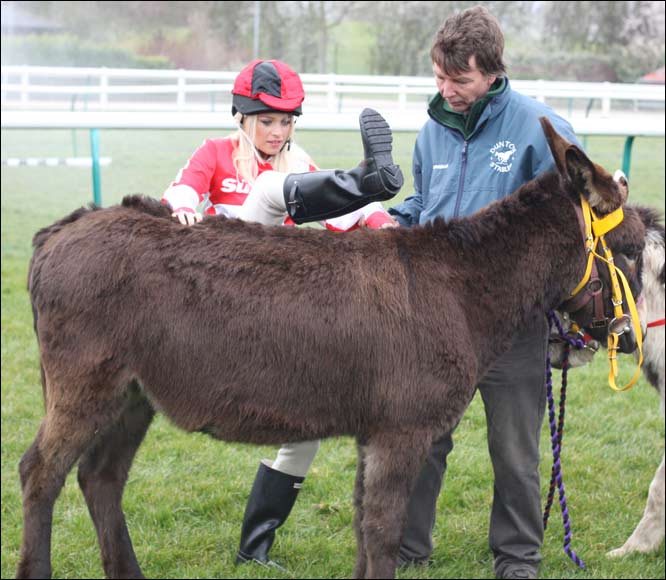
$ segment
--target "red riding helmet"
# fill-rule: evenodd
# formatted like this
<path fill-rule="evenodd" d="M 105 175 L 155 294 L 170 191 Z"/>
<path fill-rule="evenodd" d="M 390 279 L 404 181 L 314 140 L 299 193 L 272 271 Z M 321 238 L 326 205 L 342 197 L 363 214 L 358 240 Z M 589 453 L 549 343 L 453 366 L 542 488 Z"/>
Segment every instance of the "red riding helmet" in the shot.
<path fill-rule="evenodd" d="M 263 112 L 285 112 L 297 115 L 302 113 L 301 104 L 305 96 L 301 80 L 298 74 L 290 67 L 284 63 L 276 60 L 255 60 L 245 67 L 236 77 L 232 91 L 232 116 L 239 112 L 246 116 Z"/>

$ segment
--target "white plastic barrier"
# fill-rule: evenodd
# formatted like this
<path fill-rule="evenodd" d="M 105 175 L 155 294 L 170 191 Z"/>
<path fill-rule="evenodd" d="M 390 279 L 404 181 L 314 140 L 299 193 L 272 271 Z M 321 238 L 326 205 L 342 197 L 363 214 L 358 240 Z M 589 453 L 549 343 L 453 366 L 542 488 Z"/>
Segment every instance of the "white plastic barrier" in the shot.
<path fill-rule="evenodd" d="M 101 206 L 99 129 L 230 129 L 235 127 L 231 116 L 218 113 L 170 113 L 21 111 L 4 111 L 1 116 L 2 129 L 62 129 L 69 128 L 90 130 L 94 202 Z M 626 136 L 623 160 L 623 171 L 629 176 L 633 142 L 635 137 L 662 137 L 666 134 L 663 117 L 658 123 L 651 117 L 637 118 L 627 116 L 611 119 L 594 119 L 586 118 L 572 119 L 573 128 L 578 135 Z M 299 130 L 321 130 L 325 131 L 346 130 L 358 130 L 358 112 L 345 114 L 311 113 L 298 121 Z M 427 119 L 427 112 L 382 111 L 393 131 L 417 132 Z"/>
<path fill-rule="evenodd" d="M 76 99 L 84 100 L 86 106 L 100 110 L 125 109 L 143 109 L 154 110 L 167 107 L 178 110 L 215 110 L 220 108 L 220 103 L 228 104 L 233 83 L 238 71 L 210 71 L 60 67 L 2 66 L 2 107 L 44 108 L 44 96 L 51 96 L 53 106 L 74 108 Z M 301 74 L 307 96 L 308 112 L 343 112 L 360 99 L 370 106 L 381 101 L 382 107 L 405 111 L 411 108 L 422 108 L 427 98 L 436 92 L 434 77 L 380 76 L 323 74 Z M 512 85 L 516 90 L 544 102 L 551 99 L 582 100 L 588 103 L 596 99 L 600 100 L 602 116 L 610 116 L 612 102 L 650 103 L 663 109 L 665 98 L 664 85 L 529 80 L 512 80 Z M 159 95 L 174 95 L 171 101 L 141 98 Z M 207 103 L 192 97 L 202 94 L 210 95 Z M 421 97 L 415 101 L 409 97 Z"/>

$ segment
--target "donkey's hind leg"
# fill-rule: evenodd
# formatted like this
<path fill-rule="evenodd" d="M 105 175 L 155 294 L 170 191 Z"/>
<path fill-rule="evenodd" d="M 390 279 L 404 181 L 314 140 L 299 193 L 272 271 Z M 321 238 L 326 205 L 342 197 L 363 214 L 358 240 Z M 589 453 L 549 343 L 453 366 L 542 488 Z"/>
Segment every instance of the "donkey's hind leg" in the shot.
<path fill-rule="evenodd" d="M 432 441 L 432 433 L 427 431 L 420 432 L 384 432 L 372 436 L 365 447 L 363 490 L 362 535 L 367 561 L 365 565 L 365 578 L 394 578 L 399 549 L 406 518 L 407 506 L 412 489 L 426 457 Z"/>
<path fill-rule="evenodd" d="M 99 436 L 83 455 L 79 463 L 78 480 L 97 532 L 105 574 L 109 578 L 143 578 L 142 574 L 133 549 L 121 505 L 123 491 L 133 459 L 151 423 L 155 412 L 135 382 L 130 387 L 126 405 L 116 422 L 106 431 Z"/>
<path fill-rule="evenodd" d="M 19 565 L 17 571 L 17 578 L 51 578 L 51 543 L 52 521 L 54 504 L 64 484 L 67 474 L 94 438 L 96 433 L 112 424 L 122 408 L 123 399 L 119 397 L 98 401 L 86 400 L 85 409 L 81 401 L 84 389 L 87 393 L 93 392 L 95 388 L 86 388 L 65 394 L 49 389 L 47 380 L 46 413 L 34 442 L 22 458 L 19 467 L 23 496 L 24 525 Z"/>

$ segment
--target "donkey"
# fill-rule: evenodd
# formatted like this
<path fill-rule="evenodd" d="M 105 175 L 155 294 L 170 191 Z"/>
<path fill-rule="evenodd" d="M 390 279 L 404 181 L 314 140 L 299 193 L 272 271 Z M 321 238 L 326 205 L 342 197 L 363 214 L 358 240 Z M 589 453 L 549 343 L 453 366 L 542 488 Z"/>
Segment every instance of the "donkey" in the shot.
<path fill-rule="evenodd" d="M 609 213 L 624 204 L 628 190 L 576 147 L 560 137 L 545 117 L 541 122 L 558 170 L 546 173 L 472 217 L 405 229 L 356 232 L 343 236 L 324 231 L 263 226 L 217 217 L 186 229 L 169 219 L 166 206 L 135 195 L 108 209 L 81 209 L 35 235 L 28 282 L 39 348 L 46 413 L 35 440 L 20 462 L 24 523 L 18 577 L 46 578 L 51 576 L 50 545 L 53 505 L 68 473 L 78 459 L 78 480 L 96 529 L 106 576 L 116 578 L 142 577 L 120 504 L 131 462 L 157 410 L 185 431 L 201 431 L 223 440 L 267 444 L 349 435 L 356 437 L 359 457 L 354 497 L 357 546 L 355 577 L 393 578 L 408 496 L 433 440 L 453 428 L 474 396 L 474 385 L 506 348 L 504 333 L 561 304 L 584 275 L 586 255 L 575 211 L 582 194 L 599 214 Z M 611 249 L 643 242 L 645 235 L 641 220 L 626 219 L 616 230 Z"/>
<path fill-rule="evenodd" d="M 646 229 L 646 243 L 642 252 L 635 253 L 628 248 L 623 250 L 627 262 L 636 266 L 641 278 L 642 293 L 638 305 L 641 321 L 646 324 L 662 321 L 660 324 L 647 329 L 643 342 L 643 351 L 644 363 L 642 368 L 644 377 L 659 392 L 662 415 L 664 411 L 665 381 L 666 380 L 664 326 L 666 290 L 665 257 L 665 231 L 664 226 L 655 210 L 643 207 L 625 208 L 637 212 Z M 607 555 L 611 557 L 619 557 L 635 552 L 649 552 L 658 548 L 664 538 L 665 530 L 664 470 L 665 470 L 663 455 L 649 488 L 648 497 L 643 516 L 633 533 L 622 546 L 610 551 Z M 590 362 L 598 347 L 598 342 L 591 338 L 585 345 L 592 344 L 592 348 L 571 351 L 568 360 L 569 366 L 574 367 L 582 366 Z M 561 368 L 563 351 L 562 343 L 552 342 L 549 347 L 551 362 Z M 565 327 L 569 325 L 569 318 L 564 316 Z"/>
<path fill-rule="evenodd" d="M 643 344 L 643 353 L 644 357 L 643 374 L 647 380 L 660 394 L 661 410 L 664 414 L 665 366 L 665 333 L 663 324 L 666 293 L 665 288 L 665 232 L 663 223 L 658 222 L 656 214 L 643 208 L 640 212 L 647 229 L 646 244 L 642 256 L 642 274 L 643 300 L 639 307 L 641 311 L 641 319 L 648 323 L 661 320 L 662 324 L 647 329 Z M 649 552 L 657 549 L 664 539 L 665 531 L 665 461 L 664 455 L 649 487 L 648 497 L 643 516 L 635 530 L 622 546 L 609 552 L 607 556 L 614 557 L 622 556 L 635 552 Z"/>

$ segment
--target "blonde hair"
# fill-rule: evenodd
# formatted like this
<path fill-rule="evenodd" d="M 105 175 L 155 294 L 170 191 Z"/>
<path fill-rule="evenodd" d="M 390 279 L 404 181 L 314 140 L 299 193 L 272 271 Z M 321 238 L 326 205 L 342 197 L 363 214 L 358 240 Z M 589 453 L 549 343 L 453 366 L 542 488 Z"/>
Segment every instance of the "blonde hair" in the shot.
<path fill-rule="evenodd" d="M 250 184 L 254 184 L 259 171 L 258 164 L 264 162 L 254 144 L 256 137 L 257 115 L 248 115 L 244 116 L 239 112 L 234 117 L 239 126 L 237 132 L 231 137 L 236 143 L 232 157 L 234 166 L 238 174 Z M 296 167 L 302 163 L 302 151 L 298 148 L 294 151 L 290 151 L 290 144 L 287 144 L 279 153 L 272 158 L 271 163 L 275 171 L 287 173 L 296 171 Z M 294 118 L 292 115 L 288 139 L 291 143 L 293 139 L 295 129 L 294 124 Z"/>

